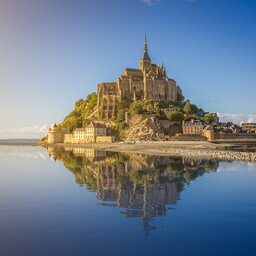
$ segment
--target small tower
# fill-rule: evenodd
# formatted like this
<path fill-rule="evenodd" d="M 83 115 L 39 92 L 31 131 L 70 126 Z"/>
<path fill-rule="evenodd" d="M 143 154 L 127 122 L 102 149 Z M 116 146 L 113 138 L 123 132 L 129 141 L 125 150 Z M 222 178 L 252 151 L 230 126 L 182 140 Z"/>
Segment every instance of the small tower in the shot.
<path fill-rule="evenodd" d="M 145 33 L 144 44 L 144 52 L 142 57 L 140 61 L 140 68 L 142 71 L 146 71 L 145 70 L 150 68 L 151 66 L 151 60 L 148 54 L 147 43 L 146 35 Z"/>
<path fill-rule="evenodd" d="M 62 130 L 58 127 L 56 123 L 49 129 L 48 136 L 48 144 L 50 144 L 63 143 L 64 141 L 64 135 Z"/>

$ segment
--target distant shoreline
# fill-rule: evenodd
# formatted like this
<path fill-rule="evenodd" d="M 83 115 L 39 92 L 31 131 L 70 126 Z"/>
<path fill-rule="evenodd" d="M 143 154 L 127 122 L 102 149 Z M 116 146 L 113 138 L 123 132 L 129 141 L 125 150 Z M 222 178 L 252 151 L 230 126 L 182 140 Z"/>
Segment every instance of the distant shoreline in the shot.
<path fill-rule="evenodd" d="M 0 145 L 8 145 L 13 146 L 11 145 L 20 146 L 31 146 L 35 144 L 36 143 L 38 143 L 39 139 L 0 139 Z"/>

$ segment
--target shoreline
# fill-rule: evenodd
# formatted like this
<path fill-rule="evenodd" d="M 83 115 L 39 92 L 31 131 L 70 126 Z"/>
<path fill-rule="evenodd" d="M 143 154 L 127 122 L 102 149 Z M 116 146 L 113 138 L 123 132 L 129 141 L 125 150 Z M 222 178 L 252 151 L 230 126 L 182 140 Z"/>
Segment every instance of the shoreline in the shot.
<path fill-rule="evenodd" d="M 181 156 L 189 158 L 214 159 L 218 160 L 233 161 L 237 161 L 256 162 L 256 152 L 242 151 L 236 150 L 238 151 L 230 150 L 235 145 L 227 144 L 215 144 L 207 142 L 189 141 L 171 141 L 166 142 L 151 142 L 127 143 L 122 142 L 99 144 L 63 144 L 51 145 L 54 147 L 60 147 L 71 148 L 78 147 L 99 150 L 115 152 L 132 153 L 145 154 L 150 155 L 173 156 Z"/>
<path fill-rule="evenodd" d="M 39 144 L 39 139 L 0 139 L 0 146 L 33 146 Z"/>

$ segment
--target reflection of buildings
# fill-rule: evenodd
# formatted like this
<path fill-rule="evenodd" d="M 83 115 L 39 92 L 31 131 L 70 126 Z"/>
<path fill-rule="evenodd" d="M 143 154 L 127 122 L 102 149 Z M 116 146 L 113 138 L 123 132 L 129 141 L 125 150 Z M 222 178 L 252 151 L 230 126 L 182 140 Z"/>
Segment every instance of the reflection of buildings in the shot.
<path fill-rule="evenodd" d="M 150 156 L 138 154 L 127 154 L 113 153 L 83 148 L 72 148 L 56 152 L 50 147 L 49 154 L 54 156 L 63 161 L 65 166 L 75 175 L 76 182 L 80 184 L 86 184 L 89 189 L 97 192 L 97 200 L 104 201 L 99 205 L 106 206 L 113 206 L 123 208 L 122 215 L 129 217 L 140 217 L 143 221 L 143 228 L 147 231 L 155 228 L 149 225 L 149 220 L 158 216 L 163 216 L 166 214 L 168 205 L 176 204 L 185 183 L 187 183 L 201 175 L 206 171 L 216 171 L 218 167 L 218 162 L 216 161 L 167 157 L 168 156 Z"/>
<path fill-rule="evenodd" d="M 83 157 L 90 160 L 91 161 L 97 160 L 101 160 L 106 158 L 106 152 L 104 151 L 97 150 L 85 148 L 83 147 L 75 147 L 74 149 L 73 147 L 73 152 L 76 157 Z"/>
<path fill-rule="evenodd" d="M 172 182 L 173 183 L 157 184 L 151 184 L 139 185 L 133 184 L 121 185 L 119 188 L 111 189 L 101 187 L 98 191 L 98 199 L 105 201 L 116 201 L 117 207 L 128 208 L 122 214 L 127 217 L 139 217 L 148 218 L 157 216 L 161 216 L 166 214 L 166 205 L 175 204 L 179 196 L 178 187 L 176 183 Z"/>
<path fill-rule="evenodd" d="M 178 184 L 166 173 L 162 172 L 162 183 L 159 179 L 155 180 L 158 172 L 157 168 L 162 168 L 157 161 L 161 160 L 157 157 L 144 156 L 136 154 L 137 155 L 130 155 L 123 165 L 124 177 L 128 176 L 131 178 L 123 182 L 119 178 L 119 170 L 118 166 L 105 165 L 101 167 L 96 177 L 97 181 L 97 198 L 102 201 L 115 202 L 117 207 L 128 208 L 122 214 L 128 217 L 142 217 L 146 218 L 165 215 L 166 211 L 166 205 L 175 204 L 179 196 Z M 166 157 L 162 157 L 161 165 L 163 163 Z M 103 205 L 113 205 L 104 203 Z M 141 174 L 140 175 L 136 177 L 137 174 Z"/>

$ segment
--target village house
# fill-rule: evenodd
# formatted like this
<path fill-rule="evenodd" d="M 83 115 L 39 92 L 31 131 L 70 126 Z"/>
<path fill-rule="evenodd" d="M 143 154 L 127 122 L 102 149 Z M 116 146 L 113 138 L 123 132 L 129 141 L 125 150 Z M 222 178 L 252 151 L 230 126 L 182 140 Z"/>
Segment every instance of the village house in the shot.
<path fill-rule="evenodd" d="M 113 140 L 112 136 L 107 136 L 107 129 L 105 125 L 100 122 L 91 122 L 89 125 L 84 128 L 78 128 L 74 130 L 72 134 L 66 134 L 64 137 L 64 143 L 96 143 L 113 142 Z"/>
<path fill-rule="evenodd" d="M 242 123 L 242 131 L 249 133 L 256 133 L 256 123 Z"/>
<path fill-rule="evenodd" d="M 190 121 L 184 121 L 182 126 L 183 134 L 186 135 L 194 137 L 195 140 L 196 138 L 195 136 L 201 136 L 201 139 L 212 141 L 215 139 L 213 126 L 211 125 L 207 125 L 205 122 L 198 120 L 191 119 Z M 198 140 L 199 138 L 199 137 L 197 138 Z"/>
<path fill-rule="evenodd" d="M 182 128 L 183 134 L 188 135 L 202 135 L 203 133 L 204 127 L 206 126 L 205 123 L 199 120 L 190 119 L 192 120 L 188 121 L 184 121 L 182 125 Z"/>

